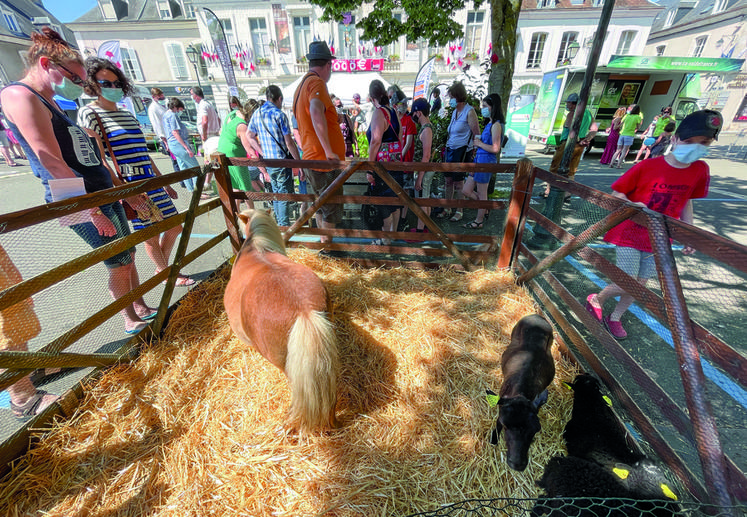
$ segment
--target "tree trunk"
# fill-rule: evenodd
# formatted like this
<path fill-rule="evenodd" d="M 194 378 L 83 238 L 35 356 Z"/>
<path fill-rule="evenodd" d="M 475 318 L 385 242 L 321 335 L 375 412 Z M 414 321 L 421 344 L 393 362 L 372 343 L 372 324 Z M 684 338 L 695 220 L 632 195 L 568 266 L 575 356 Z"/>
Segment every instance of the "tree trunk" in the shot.
<path fill-rule="evenodd" d="M 504 113 L 506 113 L 509 97 L 511 93 L 517 35 L 518 20 L 521 7 L 521 0 L 491 0 L 491 37 L 492 43 L 491 68 L 488 83 L 488 93 L 498 93 L 501 97 Z"/>

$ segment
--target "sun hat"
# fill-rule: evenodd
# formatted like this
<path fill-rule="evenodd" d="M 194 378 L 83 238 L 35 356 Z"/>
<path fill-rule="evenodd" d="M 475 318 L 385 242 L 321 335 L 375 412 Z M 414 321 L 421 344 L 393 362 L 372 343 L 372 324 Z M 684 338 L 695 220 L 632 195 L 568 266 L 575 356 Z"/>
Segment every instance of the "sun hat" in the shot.
<path fill-rule="evenodd" d="M 306 56 L 307 60 L 332 60 L 336 58 L 331 52 L 326 42 L 322 41 L 312 41 L 309 46 L 309 51 Z"/>

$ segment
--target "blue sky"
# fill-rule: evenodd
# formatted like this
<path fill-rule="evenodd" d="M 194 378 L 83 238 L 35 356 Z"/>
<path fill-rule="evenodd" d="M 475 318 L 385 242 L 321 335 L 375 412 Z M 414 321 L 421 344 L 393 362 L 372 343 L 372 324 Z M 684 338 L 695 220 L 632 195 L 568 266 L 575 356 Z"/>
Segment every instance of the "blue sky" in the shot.
<path fill-rule="evenodd" d="M 87 12 L 98 4 L 96 0 L 43 0 L 43 4 L 47 10 L 51 13 L 63 23 L 71 22 Z"/>

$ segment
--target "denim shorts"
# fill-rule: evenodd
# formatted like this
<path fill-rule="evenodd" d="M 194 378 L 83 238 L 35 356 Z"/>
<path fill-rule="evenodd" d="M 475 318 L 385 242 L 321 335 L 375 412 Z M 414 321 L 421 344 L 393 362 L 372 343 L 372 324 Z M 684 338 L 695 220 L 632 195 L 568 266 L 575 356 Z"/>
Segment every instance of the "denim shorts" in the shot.
<path fill-rule="evenodd" d="M 632 145 L 634 141 L 634 137 L 630 136 L 620 135 L 618 141 L 618 146 L 628 146 L 628 147 Z"/>
<path fill-rule="evenodd" d="M 104 205 L 99 207 L 105 216 L 111 220 L 116 229 L 116 234 L 110 237 L 101 235 L 91 221 L 73 225 L 69 227 L 90 246 L 95 249 L 108 244 L 120 238 L 130 235 L 130 231 L 125 214 L 124 209 L 120 202 Z M 135 246 L 104 260 L 104 264 L 109 268 L 115 268 L 132 263 L 132 258 L 131 253 L 135 253 Z"/>
<path fill-rule="evenodd" d="M 618 246 L 616 249 L 616 263 L 618 267 L 633 278 L 648 279 L 652 277 L 656 272 L 656 265 L 653 253 L 645 252 L 629 247 Z"/>

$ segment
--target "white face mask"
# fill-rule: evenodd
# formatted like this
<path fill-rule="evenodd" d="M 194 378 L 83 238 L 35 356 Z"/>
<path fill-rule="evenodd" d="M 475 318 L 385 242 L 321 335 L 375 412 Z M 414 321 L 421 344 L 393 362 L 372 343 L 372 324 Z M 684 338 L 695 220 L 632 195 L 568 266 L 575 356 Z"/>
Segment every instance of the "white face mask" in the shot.
<path fill-rule="evenodd" d="M 709 147 L 702 144 L 696 143 L 686 144 L 688 143 L 677 143 L 675 147 L 672 150 L 672 154 L 677 161 L 681 163 L 690 164 L 708 155 L 709 153 Z"/>

